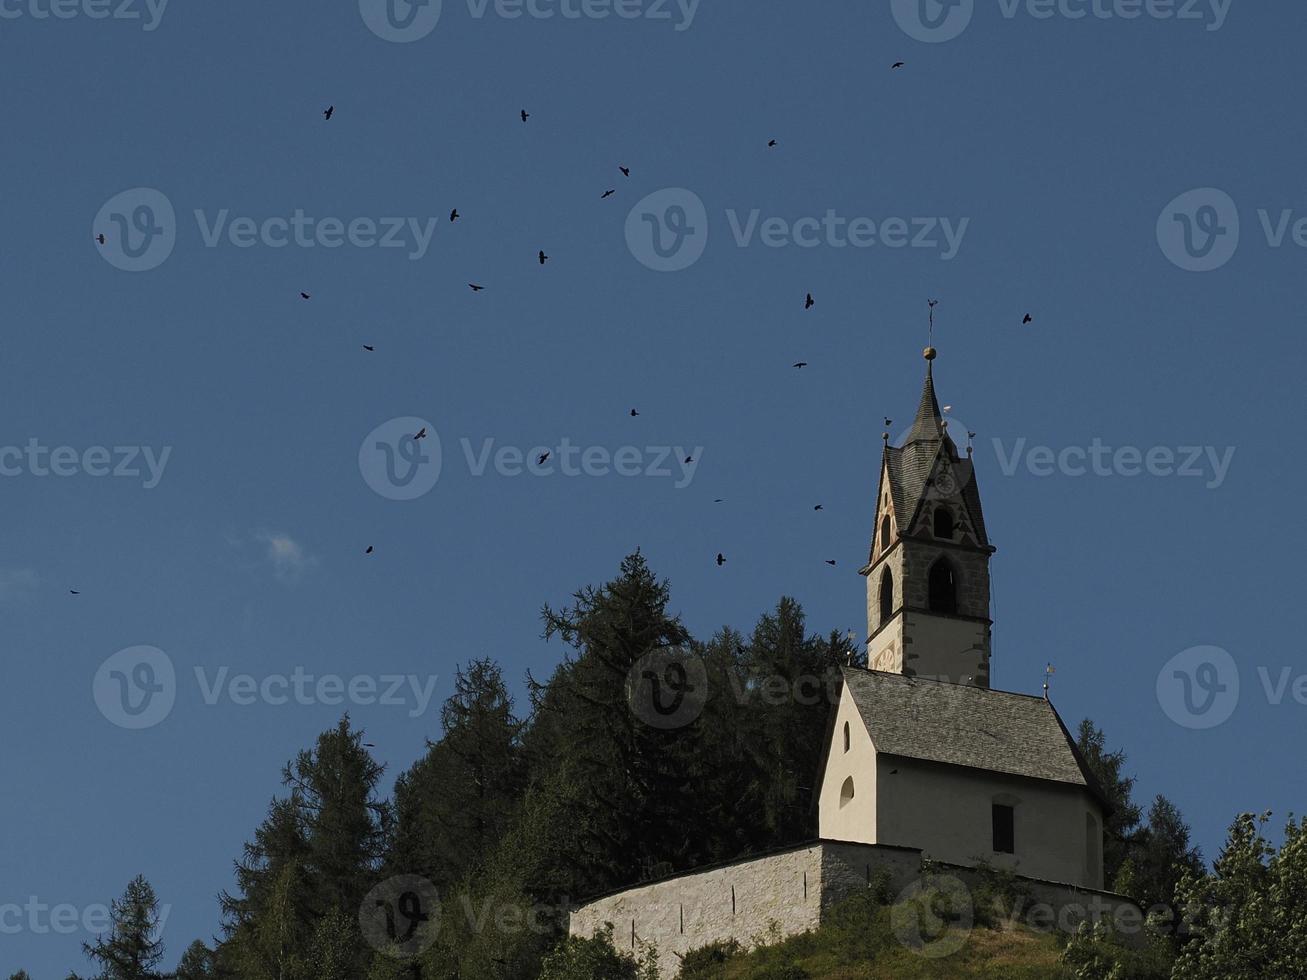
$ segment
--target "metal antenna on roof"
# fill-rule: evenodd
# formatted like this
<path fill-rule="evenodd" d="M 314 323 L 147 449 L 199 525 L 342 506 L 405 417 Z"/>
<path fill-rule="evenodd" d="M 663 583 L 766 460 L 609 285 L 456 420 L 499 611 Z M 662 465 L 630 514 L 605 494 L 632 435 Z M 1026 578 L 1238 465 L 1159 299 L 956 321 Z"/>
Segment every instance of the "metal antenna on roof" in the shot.
<path fill-rule="evenodd" d="M 1055 668 L 1050 662 L 1046 667 L 1044 674 L 1043 691 L 1044 700 L 1049 701 L 1049 690 L 1050 688 L 1049 679 L 1055 672 Z"/>

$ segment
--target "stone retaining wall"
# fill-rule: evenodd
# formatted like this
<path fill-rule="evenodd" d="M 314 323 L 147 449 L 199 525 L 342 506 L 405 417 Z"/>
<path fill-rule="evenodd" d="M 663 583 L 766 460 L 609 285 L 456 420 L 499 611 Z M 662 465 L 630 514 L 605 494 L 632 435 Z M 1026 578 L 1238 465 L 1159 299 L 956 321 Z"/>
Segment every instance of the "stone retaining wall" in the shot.
<path fill-rule="evenodd" d="M 895 895 L 922 876 L 921 851 L 911 848 L 832 841 L 814 841 L 788 850 L 700 870 L 600 897 L 571 911 L 569 934 L 588 937 L 612 922 L 617 948 L 635 950 L 642 944 L 656 945 L 666 972 L 673 974 L 685 952 L 711 943 L 733 939 L 747 947 L 770 943 L 817 928 L 825 908 L 867 887 L 883 871 Z M 1017 910 L 1021 920 L 1038 928 L 1062 928 L 1096 916 L 1115 917 L 1122 922 L 1143 920 L 1136 904 L 1122 896 L 1033 879 L 1019 879 L 1030 898 Z M 973 869 L 950 865 L 933 865 L 934 871 L 960 879 L 969 889 L 978 879 Z"/>

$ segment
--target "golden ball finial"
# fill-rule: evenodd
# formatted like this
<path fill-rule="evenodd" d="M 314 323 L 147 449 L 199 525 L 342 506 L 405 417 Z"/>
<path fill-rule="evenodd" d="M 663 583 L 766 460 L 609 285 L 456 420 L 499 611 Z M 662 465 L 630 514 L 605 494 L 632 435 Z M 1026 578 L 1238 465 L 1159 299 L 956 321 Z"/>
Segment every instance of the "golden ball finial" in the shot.
<path fill-rule="evenodd" d="M 933 361 L 937 355 L 936 349 L 932 346 L 929 346 L 924 349 L 923 356 L 927 361 Z"/>

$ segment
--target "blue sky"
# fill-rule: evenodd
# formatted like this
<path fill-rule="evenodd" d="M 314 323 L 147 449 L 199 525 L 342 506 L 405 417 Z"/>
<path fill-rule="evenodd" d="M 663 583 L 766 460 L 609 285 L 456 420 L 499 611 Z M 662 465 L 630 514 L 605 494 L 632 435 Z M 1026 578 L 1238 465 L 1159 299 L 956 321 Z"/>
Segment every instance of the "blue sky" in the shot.
<path fill-rule="evenodd" d="M 526 669 L 546 675 L 562 652 L 540 640 L 539 607 L 609 577 L 636 546 L 673 585 L 675 607 L 696 634 L 747 626 L 785 593 L 802 601 L 814 631 L 864 627 L 863 580 L 884 415 L 906 428 L 920 392 L 926 298 L 938 298 L 936 383 L 959 427 L 971 428 L 994 557 L 994 684 L 1037 693 L 1046 661 L 1056 663 L 1053 698 L 1070 726 L 1089 714 L 1127 751 L 1143 798 L 1161 791 L 1179 804 L 1210 857 L 1237 811 L 1301 809 L 1303 706 L 1291 681 L 1307 669 L 1293 611 L 1304 532 L 1293 503 L 1307 476 L 1298 448 L 1303 251 L 1292 224 L 1307 211 L 1297 127 L 1305 13 L 1292 5 L 1194 3 L 1199 20 L 1121 15 L 1133 6 L 977 0 L 952 12 L 947 42 L 889 3 L 715 0 L 659 18 L 503 16 L 494 6 L 447 0 L 434 31 L 406 44 L 382 39 L 353 3 L 167 4 L 158 20 L 95 19 L 76 1 L 67 19 L 41 18 L 48 0 L 0 2 L 0 118 L 6 137 L 1 202 L 4 390 L 0 528 L 0 786 L 0 905 L 95 907 L 143 872 L 169 905 L 168 960 L 218 927 L 216 895 L 278 786 L 278 767 L 339 717 L 342 705 L 204 696 L 219 676 L 435 677 L 431 706 L 350 704 L 393 776 L 419 755 L 459 663 L 495 656 L 521 693 Z M 413 501 L 373 492 L 359 450 L 376 427 L 408 417 L 430 423 L 442 460 L 438 483 Z M 112 654 L 142 644 L 163 651 L 177 678 L 172 709 L 152 728 L 123 728 L 97 707 Z M 679 272 L 652 271 L 627 243 L 628 216 L 639 200 L 673 188 L 633 218 L 702 201 L 702 256 Z M 25 911 L 0 923 L 0 970 L 65 976 L 88 934 Z M 128 272 L 112 213 L 133 227 L 141 187 L 161 193 L 175 210 L 173 251 L 148 271 Z M 1230 661 L 1179 662 L 1229 713 L 1221 725 L 1190 727 L 1167 662 L 1198 645 L 1228 650 Z M 224 229 L 277 228 L 300 211 L 329 242 L 358 219 L 353 243 L 238 247 Z M 566 441 L 592 451 L 588 475 L 518 473 L 512 456 Z M 435 228 L 426 251 L 377 245 L 389 217 Z M 1097 445 L 1154 453 L 1150 474 L 1126 454 L 1082 474 L 1077 453 Z M 840 247 L 825 216 L 875 241 Z M 47 475 L 33 445 L 60 455 L 67 476 Z M 699 460 L 685 483 L 671 446 Z"/>

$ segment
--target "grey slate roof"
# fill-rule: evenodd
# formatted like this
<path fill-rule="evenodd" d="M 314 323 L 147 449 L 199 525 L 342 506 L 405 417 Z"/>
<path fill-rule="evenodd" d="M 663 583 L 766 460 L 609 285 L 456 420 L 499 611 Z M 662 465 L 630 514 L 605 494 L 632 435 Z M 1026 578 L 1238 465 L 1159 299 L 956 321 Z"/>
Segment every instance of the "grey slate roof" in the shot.
<path fill-rule="evenodd" d="M 955 444 L 942 424 L 942 417 L 934 390 L 932 367 L 928 361 L 927 373 L 916 418 L 902 447 L 885 446 L 885 457 L 894 507 L 903 527 L 907 527 L 914 517 L 927 488 L 926 483 L 940 454 L 947 453 L 974 531 L 981 546 L 987 546 L 988 542 L 972 460 L 961 458 Z"/>
<path fill-rule="evenodd" d="M 878 671 L 844 668 L 845 689 L 852 698 L 878 752 L 898 756 L 1082 786 L 1101 798 L 1101 790 L 1081 759 L 1052 704 L 1041 698 Z"/>

